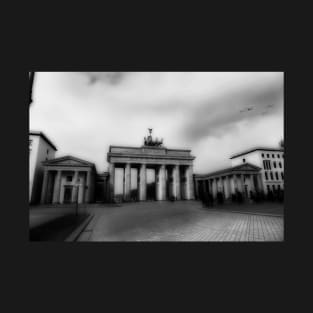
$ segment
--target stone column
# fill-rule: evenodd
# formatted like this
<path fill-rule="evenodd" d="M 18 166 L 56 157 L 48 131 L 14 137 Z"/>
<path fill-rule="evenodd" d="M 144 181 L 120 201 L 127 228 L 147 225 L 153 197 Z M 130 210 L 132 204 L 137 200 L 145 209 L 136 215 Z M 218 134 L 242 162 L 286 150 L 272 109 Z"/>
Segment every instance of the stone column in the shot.
<path fill-rule="evenodd" d="M 161 165 L 158 170 L 158 183 L 157 196 L 157 200 L 165 200 L 166 190 L 166 186 L 165 169 L 165 165 Z"/>
<path fill-rule="evenodd" d="M 217 177 L 219 178 L 216 178 L 217 189 L 217 193 L 220 192 L 222 193 L 223 192 L 222 187 L 223 187 L 221 181 L 222 183 L 221 178 L 222 177 Z"/>
<path fill-rule="evenodd" d="M 80 204 L 85 202 L 85 193 L 86 187 L 85 189 L 86 185 L 86 179 L 83 174 L 82 176 L 81 174 L 80 180 L 79 193 L 78 198 L 79 196 L 78 200 Z"/>
<path fill-rule="evenodd" d="M 60 202 L 60 195 L 61 179 L 61 175 L 62 171 L 60 170 L 58 170 L 57 173 L 55 180 L 53 195 L 53 204 L 61 203 Z"/>
<path fill-rule="evenodd" d="M 247 198 L 246 197 L 244 182 L 244 176 L 242 173 L 240 176 L 240 177 L 241 193 L 242 191 L 243 198 Z"/>
<path fill-rule="evenodd" d="M 109 194 L 110 202 L 114 202 L 115 196 L 115 165 L 114 163 L 110 163 L 109 168 Z M 85 199 L 86 203 L 88 200 L 86 197 Z"/>
<path fill-rule="evenodd" d="M 89 170 L 87 171 L 86 186 L 86 196 L 85 201 L 86 203 L 90 203 L 92 199 L 92 193 L 91 195 L 92 190 L 91 181 L 91 170 Z"/>
<path fill-rule="evenodd" d="M 146 164 L 141 164 L 140 171 L 140 177 L 139 194 L 139 200 L 141 201 L 145 201 L 146 199 L 147 190 L 146 179 Z"/>
<path fill-rule="evenodd" d="M 251 173 L 249 176 L 249 194 L 250 192 L 250 191 L 255 192 L 256 190 L 254 182 L 253 176 Z"/>
<path fill-rule="evenodd" d="M 238 190 L 239 192 L 237 181 L 237 175 L 235 174 L 233 174 L 232 178 L 234 190 L 235 195 Z"/>
<path fill-rule="evenodd" d="M 174 168 L 173 183 L 173 187 L 174 193 L 176 200 L 181 200 L 181 196 L 180 181 L 180 172 L 179 165 L 175 165 Z"/>
<path fill-rule="evenodd" d="M 77 186 L 78 174 L 79 174 L 78 171 L 76 171 L 74 172 L 73 183 L 74 185 L 72 195 L 72 202 L 75 203 L 76 203 L 78 195 L 79 190 L 78 189 L 79 187 Z"/>
<path fill-rule="evenodd" d="M 232 176 L 228 176 L 229 180 L 230 187 L 230 191 L 231 195 L 236 193 L 235 186 L 235 175 L 230 175 Z"/>
<path fill-rule="evenodd" d="M 227 176 L 225 176 L 224 179 L 222 178 L 224 189 L 224 196 L 226 200 L 229 198 L 229 193 L 230 195 L 228 181 Z"/>
<path fill-rule="evenodd" d="M 43 204 L 45 203 L 46 197 L 47 188 L 48 178 L 48 172 L 50 172 L 46 169 L 45 168 L 44 173 L 43 182 L 41 195 L 41 199 L 40 203 Z"/>
<path fill-rule="evenodd" d="M 130 201 L 131 185 L 131 165 L 132 164 L 128 163 L 125 165 L 124 174 L 124 196 L 123 194 L 124 201 Z"/>
<path fill-rule="evenodd" d="M 213 178 L 212 181 L 212 189 L 213 199 L 216 199 L 217 193 L 217 183 L 215 178 Z"/>
<path fill-rule="evenodd" d="M 228 190 L 229 196 L 228 194 L 229 199 L 231 199 L 232 193 L 232 191 L 230 178 L 227 174 L 226 178 L 226 182 Z"/>
<path fill-rule="evenodd" d="M 188 198 L 189 193 L 188 190 L 189 186 L 188 185 L 188 167 L 184 167 L 184 186 L 183 184 L 184 188 L 184 195 L 183 195 L 185 200 L 189 199 Z M 199 185 L 201 181 L 199 180 L 197 180 L 196 185 L 196 191 L 197 197 L 199 200 L 200 196 Z"/>
<path fill-rule="evenodd" d="M 187 195 L 187 200 L 194 200 L 194 189 L 193 174 L 193 170 L 192 166 L 188 166 L 186 170 L 187 172 L 186 177 Z"/>

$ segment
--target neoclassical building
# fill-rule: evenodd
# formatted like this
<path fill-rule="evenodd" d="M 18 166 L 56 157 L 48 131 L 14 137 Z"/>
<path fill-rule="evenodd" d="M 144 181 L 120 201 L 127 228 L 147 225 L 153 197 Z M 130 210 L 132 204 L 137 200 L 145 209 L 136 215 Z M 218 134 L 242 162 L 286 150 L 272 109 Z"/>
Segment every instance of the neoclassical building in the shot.
<path fill-rule="evenodd" d="M 225 201 L 230 200 L 234 194 L 235 196 L 239 191 L 245 199 L 249 199 L 254 193 L 264 193 L 265 195 L 271 192 L 279 192 L 284 190 L 284 149 L 280 148 L 261 147 L 257 147 L 235 154 L 230 157 L 231 163 L 231 167 L 226 169 L 206 174 L 199 174 L 195 175 L 196 197 L 201 200 L 206 196 L 216 199 L 219 192 Z"/>
<path fill-rule="evenodd" d="M 251 164 L 246 163 L 218 171 L 206 174 L 199 174 L 195 176 L 196 195 L 197 199 L 203 199 L 204 195 L 210 195 L 214 201 L 217 197 L 218 192 L 222 195 L 223 199 L 227 201 L 231 201 L 233 195 L 239 192 L 247 199 L 251 198 L 251 194 L 257 192 L 263 192 L 263 185 L 261 175 L 261 168 Z"/>
<path fill-rule="evenodd" d="M 66 156 L 64 157 L 57 158 L 43 162 L 44 175 L 41 196 L 41 204 L 55 204 L 74 203 L 78 201 L 78 203 L 87 203 L 94 202 L 95 196 L 95 182 L 96 170 L 94 164 L 72 156 Z"/>
<path fill-rule="evenodd" d="M 110 199 L 113 203 L 116 199 L 115 184 L 115 176 L 117 167 L 123 169 L 123 178 L 122 183 L 123 197 L 123 201 L 131 201 L 131 169 L 135 168 L 137 175 L 137 200 L 142 201 L 147 200 L 147 170 L 152 168 L 155 172 L 154 196 L 155 200 L 165 200 L 169 199 L 182 200 L 189 200 L 194 199 L 193 164 L 195 157 L 191 155 L 191 150 L 173 149 L 168 149 L 163 146 L 163 141 L 153 140 L 151 134 L 152 130 L 150 128 L 150 135 L 144 141 L 144 145 L 141 147 L 110 146 L 107 156 L 107 160 L 109 164 L 109 187 Z"/>
<path fill-rule="evenodd" d="M 236 166 L 242 164 L 248 163 L 252 164 L 261 168 L 261 175 L 264 192 L 266 194 L 270 192 L 276 192 L 274 191 L 284 190 L 284 149 L 282 148 L 259 147 L 251 149 L 236 154 L 230 157 L 231 162 L 232 166 Z"/>

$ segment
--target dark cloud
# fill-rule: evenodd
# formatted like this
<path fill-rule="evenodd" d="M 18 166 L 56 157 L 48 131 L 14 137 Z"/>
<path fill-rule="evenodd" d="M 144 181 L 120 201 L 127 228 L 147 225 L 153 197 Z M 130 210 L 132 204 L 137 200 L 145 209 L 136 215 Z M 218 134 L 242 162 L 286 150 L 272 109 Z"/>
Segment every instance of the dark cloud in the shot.
<path fill-rule="evenodd" d="M 181 131 L 187 140 L 191 142 L 195 142 L 209 136 L 218 137 L 229 132 L 241 121 L 261 118 L 265 115 L 274 114 L 282 110 L 283 96 L 283 87 L 280 83 L 275 86 L 270 86 L 257 89 L 242 90 L 238 92 L 224 96 L 214 100 L 209 100 L 208 103 L 204 103 L 191 111 L 185 113 L 186 123 L 183 124 Z"/>

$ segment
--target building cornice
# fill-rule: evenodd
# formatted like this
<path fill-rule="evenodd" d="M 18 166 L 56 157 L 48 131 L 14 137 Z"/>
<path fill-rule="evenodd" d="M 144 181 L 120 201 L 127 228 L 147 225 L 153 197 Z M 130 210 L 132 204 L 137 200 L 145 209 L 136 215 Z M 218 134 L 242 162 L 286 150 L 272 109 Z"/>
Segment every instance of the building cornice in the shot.
<path fill-rule="evenodd" d="M 29 135 L 39 136 L 43 138 L 55 151 L 58 151 L 56 147 L 51 141 L 43 132 L 39 131 L 31 131 L 30 130 Z"/>
<path fill-rule="evenodd" d="M 261 147 L 257 147 L 259 148 L 255 148 L 244 151 L 233 155 L 229 158 L 231 159 L 245 155 L 256 151 L 262 151 L 279 152 L 284 152 L 284 149 L 282 148 L 275 148 Z"/>

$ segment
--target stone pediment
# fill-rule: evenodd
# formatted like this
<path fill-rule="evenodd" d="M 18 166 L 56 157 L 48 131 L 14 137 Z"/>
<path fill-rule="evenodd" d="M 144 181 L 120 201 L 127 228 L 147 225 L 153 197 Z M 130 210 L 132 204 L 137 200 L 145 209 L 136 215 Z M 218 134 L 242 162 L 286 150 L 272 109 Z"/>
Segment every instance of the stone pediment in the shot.
<path fill-rule="evenodd" d="M 233 168 L 233 170 L 247 171 L 251 171 L 251 170 L 253 171 L 262 169 L 260 167 L 247 163 L 240 165 Z"/>
<path fill-rule="evenodd" d="M 69 156 L 65 156 L 67 157 L 63 157 L 50 160 L 43 163 L 44 165 L 53 166 L 67 166 L 92 167 L 94 166 L 94 164 L 84 160 L 75 157 Z"/>
<path fill-rule="evenodd" d="M 245 172 L 249 173 L 254 172 L 258 173 L 261 169 L 260 167 L 253 165 L 249 163 L 243 163 L 245 164 L 240 164 L 240 165 L 229 168 L 224 169 L 214 172 L 206 174 L 201 174 L 196 176 L 204 178 L 211 177 L 217 177 L 225 175 L 242 174 L 246 173 Z"/>

